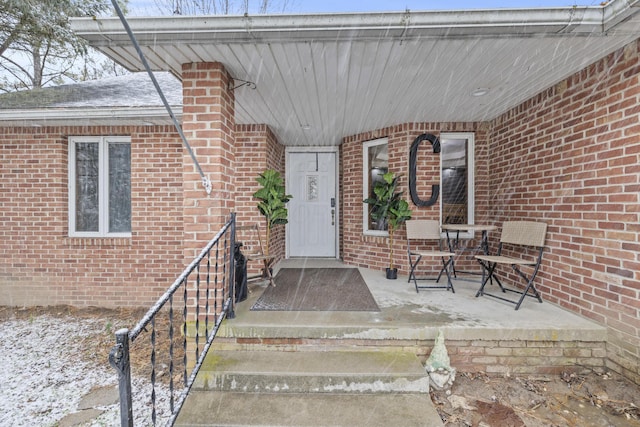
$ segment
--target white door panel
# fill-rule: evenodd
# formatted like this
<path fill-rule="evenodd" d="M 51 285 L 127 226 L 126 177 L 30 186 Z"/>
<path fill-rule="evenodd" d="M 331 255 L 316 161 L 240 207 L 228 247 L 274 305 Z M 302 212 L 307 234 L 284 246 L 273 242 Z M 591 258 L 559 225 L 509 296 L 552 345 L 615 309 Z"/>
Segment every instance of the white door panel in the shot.
<path fill-rule="evenodd" d="M 289 256 L 296 257 L 336 257 L 336 242 L 337 212 L 335 196 L 335 153 L 319 152 L 302 152 L 300 153 L 289 153 L 289 166 L 288 191 L 293 197 L 288 204 L 289 214 Z"/>

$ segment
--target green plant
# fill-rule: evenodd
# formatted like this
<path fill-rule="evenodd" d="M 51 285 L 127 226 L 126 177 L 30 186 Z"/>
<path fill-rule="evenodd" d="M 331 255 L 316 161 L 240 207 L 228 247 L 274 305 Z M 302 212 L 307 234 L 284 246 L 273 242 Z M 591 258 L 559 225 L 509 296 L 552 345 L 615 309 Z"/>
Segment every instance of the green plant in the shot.
<path fill-rule="evenodd" d="M 365 199 L 364 202 L 370 205 L 371 218 L 377 222 L 382 229 L 385 224 L 389 234 L 388 247 L 389 245 L 389 268 L 394 269 L 393 258 L 393 237 L 394 231 L 406 221 L 411 218 L 412 213 L 407 202 L 402 197 L 403 192 L 399 191 L 398 176 L 395 176 L 393 172 L 388 172 L 383 175 L 383 180 L 376 183 L 373 190 L 375 197 Z"/>
<path fill-rule="evenodd" d="M 269 168 L 258 176 L 257 181 L 262 187 L 252 195 L 259 200 L 257 207 L 260 212 L 266 218 L 266 232 L 265 255 L 269 255 L 269 246 L 271 231 L 272 227 L 279 224 L 286 224 L 288 221 L 287 217 L 288 213 L 286 205 L 293 196 L 286 194 L 283 180 L 279 172 Z"/>
<path fill-rule="evenodd" d="M 107 321 L 106 325 L 105 326 L 105 332 L 110 335 L 111 335 L 113 327 L 113 323 L 111 321 Z"/>

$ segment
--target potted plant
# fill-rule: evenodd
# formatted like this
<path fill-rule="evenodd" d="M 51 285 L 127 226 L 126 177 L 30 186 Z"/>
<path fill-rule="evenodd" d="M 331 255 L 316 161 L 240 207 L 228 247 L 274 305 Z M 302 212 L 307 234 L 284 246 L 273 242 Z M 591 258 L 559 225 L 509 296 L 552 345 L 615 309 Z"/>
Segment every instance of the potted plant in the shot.
<path fill-rule="evenodd" d="M 283 180 L 279 172 L 270 168 L 258 176 L 257 181 L 262 187 L 252 195 L 259 200 L 257 207 L 261 214 L 265 216 L 266 222 L 266 232 L 265 255 L 269 255 L 269 246 L 272 226 L 280 224 L 286 224 L 288 221 L 287 216 L 289 215 L 285 204 L 293 197 L 286 194 Z"/>
<path fill-rule="evenodd" d="M 389 236 L 388 242 L 389 254 L 389 266 L 386 270 L 387 279 L 397 279 L 397 268 L 394 267 L 393 260 L 393 239 L 394 231 L 406 221 L 411 218 L 412 213 L 407 202 L 402 197 L 402 192 L 398 190 L 398 177 L 391 172 L 388 172 L 383 175 L 383 180 L 376 183 L 373 190 L 375 197 L 365 199 L 364 202 L 370 205 L 372 219 L 378 223 L 380 229 L 387 228 Z"/>

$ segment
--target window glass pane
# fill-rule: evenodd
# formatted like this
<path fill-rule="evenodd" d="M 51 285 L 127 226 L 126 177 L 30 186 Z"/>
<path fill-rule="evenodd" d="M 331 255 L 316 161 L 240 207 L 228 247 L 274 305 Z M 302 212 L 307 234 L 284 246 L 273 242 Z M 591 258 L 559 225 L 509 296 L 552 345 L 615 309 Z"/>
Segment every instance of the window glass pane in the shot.
<path fill-rule="evenodd" d="M 76 231 L 99 231 L 99 177 L 98 173 L 99 163 L 99 143 L 75 143 L 76 153 L 76 180 L 75 184 L 76 190 Z"/>
<path fill-rule="evenodd" d="M 109 143 L 108 151 L 109 177 L 109 232 L 131 232 L 131 186 L 130 145 L 121 143 Z"/>
<path fill-rule="evenodd" d="M 444 139 L 441 141 L 442 193 L 442 219 L 444 224 L 465 224 L 469 223 L 468 212 L 468 158 L 469 151 L 467 139 Z"/>
<path fill-rule="evenodd" d="M 386 142 L 367 147 L 367 165 L 368 169 L 367 180 L 368 189 L 367 193 L 369 198 L 376 198 L 375 194 L 373 190 L 377 182 L 383 181 L 382 176 L 388 172 L 388 144 Z M 368 208 L 368 218 L 367 222 L 368 226 L 368 230 L 387 230 L 387 225 L 383 219 L 376 221 L 371 217 L 372 207 Z"/>

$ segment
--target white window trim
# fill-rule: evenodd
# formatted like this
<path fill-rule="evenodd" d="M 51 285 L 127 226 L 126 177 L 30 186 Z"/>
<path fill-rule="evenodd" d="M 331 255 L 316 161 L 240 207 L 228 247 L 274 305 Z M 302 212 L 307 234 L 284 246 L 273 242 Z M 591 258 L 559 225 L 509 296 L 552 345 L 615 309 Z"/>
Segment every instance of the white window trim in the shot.
<path fill-rule="evenodd" d="M 448 132 L 440 134 L 440 140 L 453 139 L 466 139 L 468 142 L 468 156 L 467 185 L 468 197 L 467 201 L 468 205 L 467 215 L 470 220 L 469 224 L 475 224 L 475 134 L 472 132 Z M 468 232 L 460 232 L 459 237 L 460 238 L 470 239 L 474 237 L 474 231 L 470 231 Z M 440 221 L 442 224 L 442 197 L 441 195 L 440 212 Z M 442 184 L 442 159 L 440 165 L 440 181 Z"/>
<path fill-rule="evenodd" d="M 384 137 L 364 142 L 362 154 L 363 154 L 363 173 L 362 200 L 368 199 L 369 195 L 367 191 L 369 187 L 369 170 L 368 151 L 370 147 L 378 145 L 388 144 L 388 138 Z M 384 230 L 368 230 L 368 213 L 369 205 L 363 202 L 363 212 L 362 216 L 363 234 L 371 236 L 381 236 L 385 237 L 388 236 L 388 231 Z"/>
<path fill-rule="evenodd" d="M 108 143 L 112 142 L 119 143 L 126 143 L 131 144 L 131 138 L 126 136 L 69 136 L 68 141 L 68 217 L 69 237 L 81 237 L 94 238 L 98 237 L 119 238 L 131 238 L 131 232 L 122 233 L 124 232 L 108 233 L 109 223 L 108 208 L 109 182 L 107 173 L 108 169 Z M 75 143 L 99 143 L 99 190 L 99 202 L 100 210 L 99 231 L 95 232 L 80 232 L 76 231 L 76 155 Z"/>

